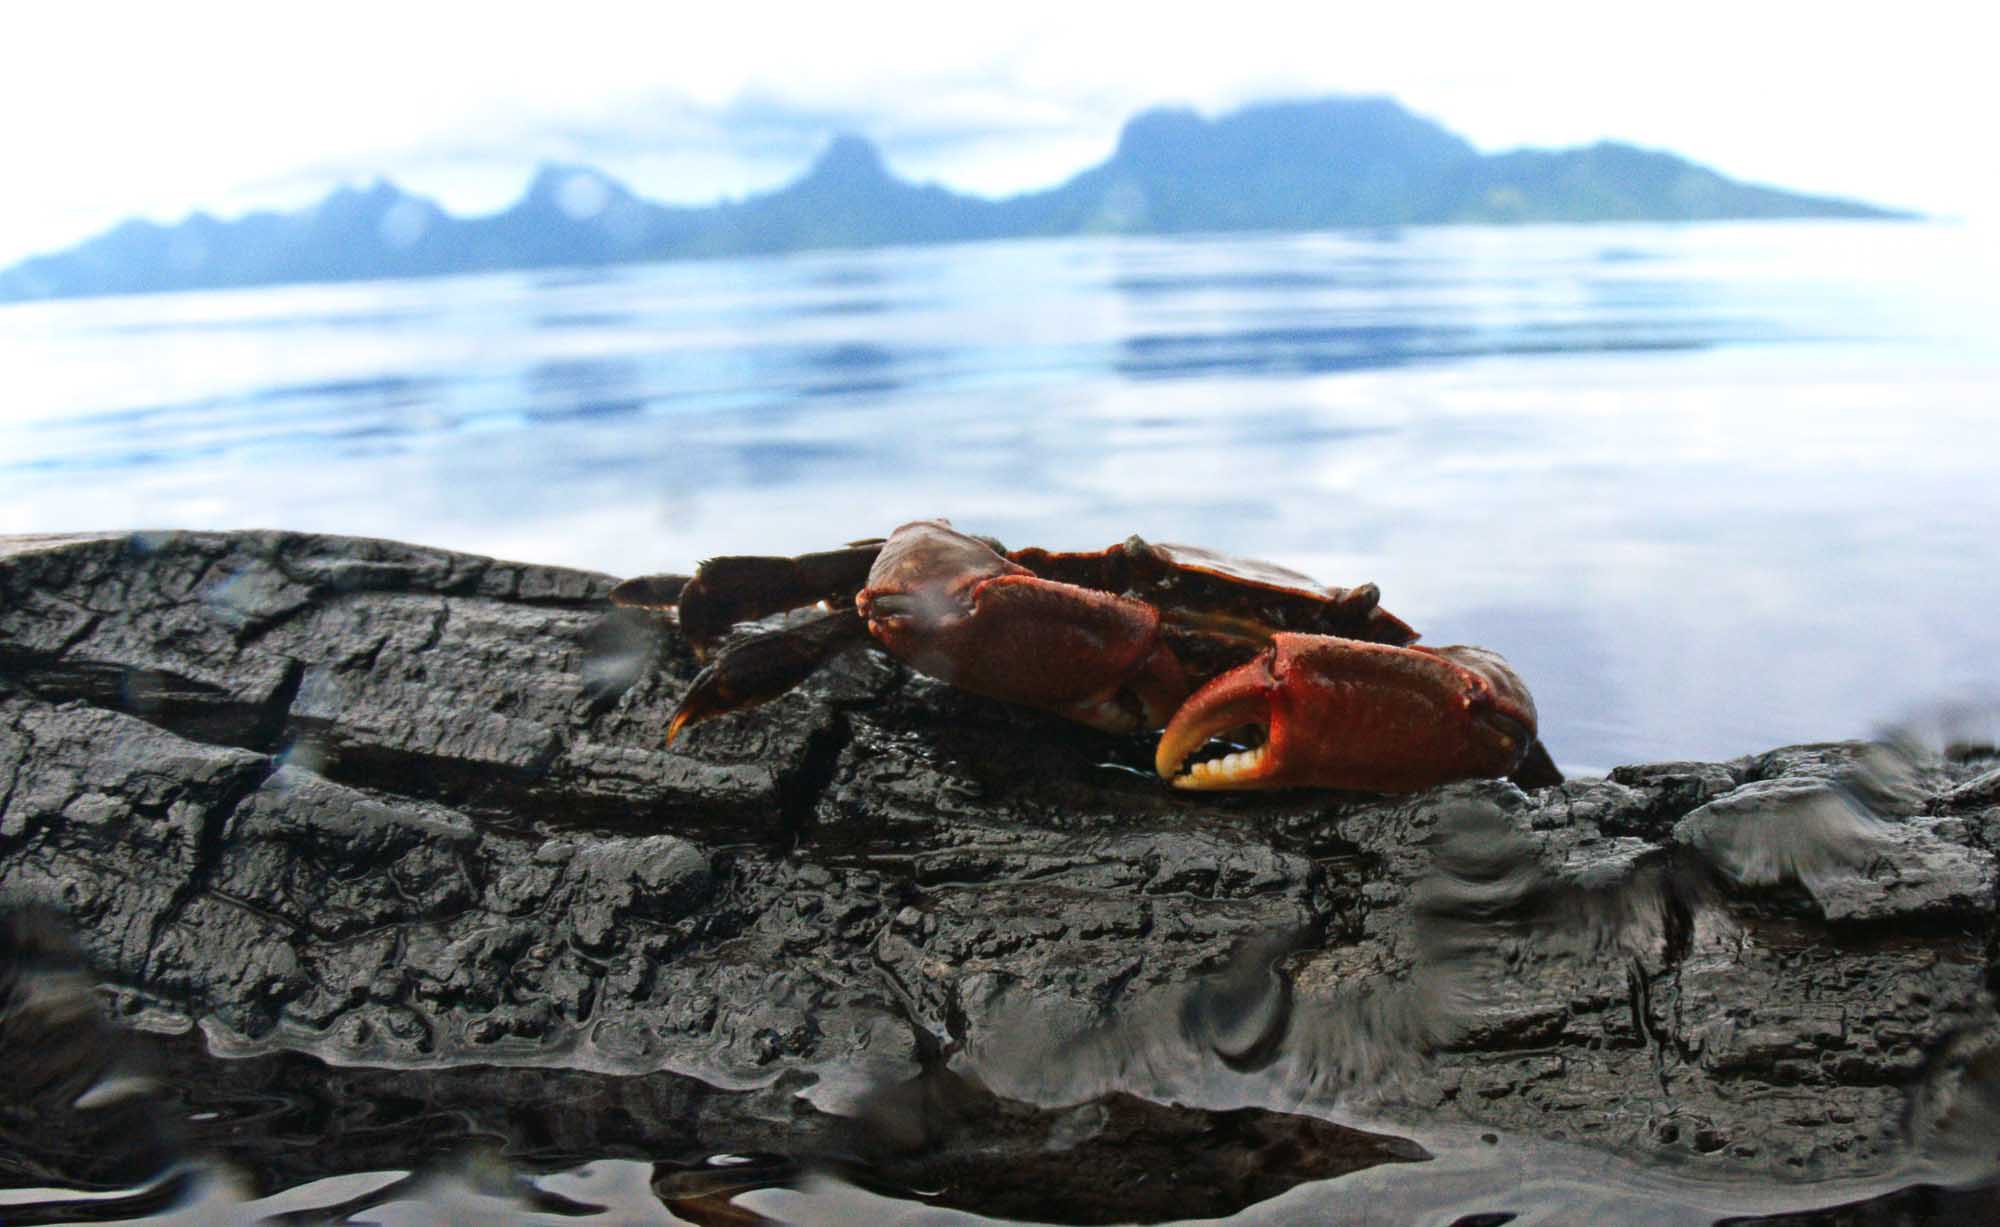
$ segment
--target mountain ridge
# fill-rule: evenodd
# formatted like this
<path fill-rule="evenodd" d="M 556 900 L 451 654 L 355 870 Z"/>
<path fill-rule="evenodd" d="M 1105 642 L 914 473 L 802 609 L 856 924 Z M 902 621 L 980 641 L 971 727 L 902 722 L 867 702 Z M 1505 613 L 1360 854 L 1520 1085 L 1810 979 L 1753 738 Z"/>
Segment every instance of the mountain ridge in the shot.
<path fill-rule="evenodd" d="M 1913 215 L 1850 200 L 1797 193 L 1735 180 L 1674 154 L 1609 141 L 1581 147 L 1480 153 L 1460 136 L 1382 96 L 1259 103 L 1211 119 L 1185 108 L 1154 108 L 1128 120 L 1110 157 L 1054 186 L 1003 198 L 980 197 L 896 177 L 873 142 L 853 133 L 836 134 L 803 174 L 775 190 L 708 205 L 671 205 L 645 200 L 612 176 L 589 166 L 543 163 L 514 203 L 496 213 L 462 218 L 379 177 L 365 188 L 341 186 L 315 205 L 289 214 L 261 210 L 230 221 L 200 211 L 173 225 L 130 220 L 64 251 L 34 256 L 0 272 L 0 301 L 766 254 L 790 251 L 1106 233 L 1142 234 L 1296 230 L 1393 225 L 1810 218 L 1906 218 Z"/>

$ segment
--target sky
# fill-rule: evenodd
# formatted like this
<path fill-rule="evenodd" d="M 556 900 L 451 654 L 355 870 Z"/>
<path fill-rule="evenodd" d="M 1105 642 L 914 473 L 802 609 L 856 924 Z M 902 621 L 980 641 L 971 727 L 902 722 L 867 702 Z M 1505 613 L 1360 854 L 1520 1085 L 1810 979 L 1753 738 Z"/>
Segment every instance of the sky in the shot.
<path fill-rule="evenodd" d="M 180 0 L 169 5 L 13 5 L 0 20 L 0 264 L 68 245 L 134 215 L 172 222 L 199 208 L 227 217 L 255 207 L 304 207 L 337 185 L 385 176 L 462 214 L 496 211 L 518 196 L 535 164 L 550 160 L 596 164 L 653 199 L 699 203 L 774 187 L 801 172 L 833 133 L 852 130 L 877 141 L 896 174 L 992 196 L 1049 186 L 1109 155 L 1122 122 L 1147 106 L 1179 104 L 1213 115 L 1258 99 L 1385 93 L 1490 151 L 1614 139 L 1670 150 L 1739 178 L 1952 216 L 2000 220 L 2000 163 L 1990 125 L 2000 109 L 1985 6 L 1917 0 L 1890 7 L 1704 0 L 1641 7 L 1588 2 L 1282 4 L 1253 0 L 1185 7 L 1015 0 L 1003 5 L 687 3 L 324 3 L 308 6 Z"/>

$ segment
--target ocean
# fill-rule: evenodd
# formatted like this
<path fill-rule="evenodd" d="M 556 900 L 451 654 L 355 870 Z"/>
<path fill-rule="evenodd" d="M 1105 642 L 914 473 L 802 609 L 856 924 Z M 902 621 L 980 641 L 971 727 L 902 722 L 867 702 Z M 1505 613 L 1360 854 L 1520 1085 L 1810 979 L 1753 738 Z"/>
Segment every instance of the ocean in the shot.
<path fill-rule="evenodd" d="M 1011 544 L 1093 549 L 1135 534 L 1275 560 L 1339 585 L 1377 581 L 1387 605 L 1435 643 L 1478 642 L 1507 654 L 1535 690 L 1549 747 L 1572 773 L 1643 760 L 1732 757 L 1789 742 L 1868 736 L 1895 725 L 1980 725 L 2000 674 L 2000 430 L 1993 403 L 2000 373 L 2000 235 L 1950 223 L 1464 228 L 1020 242 L 11 305 L 0 313 L 0 531 L 269 527 L 381 536 L 623 574 L 683 570 L 710 554 L 811 551 L 935 515 Z"/>

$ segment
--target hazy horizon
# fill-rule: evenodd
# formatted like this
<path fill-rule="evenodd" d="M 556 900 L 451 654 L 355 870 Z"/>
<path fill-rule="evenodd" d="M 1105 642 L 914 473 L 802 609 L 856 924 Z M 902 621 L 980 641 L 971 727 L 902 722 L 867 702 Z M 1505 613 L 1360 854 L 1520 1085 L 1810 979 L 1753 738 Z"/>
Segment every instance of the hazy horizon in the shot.
<path fill-rule="evenodd" d="M 69 246 L 131 217 L 173 223 L 198 210 L 222 217 L 310 205 L 338 186 L 385 178 L 464 217 L 506 208 L 542 162 L 586 163 L 657 202 L 703 204 L 774 188 L 799 175 L 836 132 L 872 140 L 898 177 L 994 198 L 1051 186 L 1110 155 L 1124 120 L 1154 106 L 1190 106 L 1209 117 L 1258 100 L 1381 94 L 1465 137 L 1482 152 L 1615 141 L 1673 153 L 1743 181 L 1954 218 L 1992 216 L 2000 200 L 1991 159 L 1938 157 L 1938 150 L 1981 148 L 1984 83 L 1972 57 L 1983 42 L 1916 7 L 1896 26 L 1793 6 L 1688 6 L 1636 43 L 1626 18 L 1574 3 L 1529 3 L 1491 12 L 1297 14 L 1281 6 L 1239 5 L 1226 25 L 1181 23 L 1123 9 L 1075 11 L 1028 2 L 985 16 L 972 32 L 921 6 L 877 3 L 830 14 L 780 5 L 716 15 L 588 3 L 547 24 L 500 20 L 472 7 L 357 4 L 310 33 L 314 56 L 300 58 L 291 17 L 221 0 L 123 15 L 110 36 L 87 16 L 52 10 L 15 18 L 19 46 L 43 48 L 0 83 L 0 106 L 41 119 L 0 133 L 0 157 L 31 190 L 0 202 L 0 265 Z"/>
<path fill-rule="evenodd" d="M 204 215 L 227 223 L 260 211 L 292 212 L 313 208 L 339 192 L 367 193 L 384 184 L 409 197 L 434 202 L 449 215 L 462 221 L 498 216 L 530 199 L 539 178 L 553 170 L 600 176 L 652 204 L 701 208 L 734 203 L 782 190 L 804 179 L 843 140 L 858 138 L 869 144 L 891 176 L 915 186 L 936 186 L 970 198 L 999 202 L 1059 189 L 1081 173 L 1110 159 L 1117 149 L 1118 133 L 1102 156 L 1055 180 L 993 193 L 962 189 L 936 179 L 920 179 L 901 172 L 875 140 L 864 133 L 835 128 L 807 158 L 769 184 L 698 200 L 654 196 L 602 165 L 581 161 L 548 158 L 525 168 L 513 190 L 473 210 L 454 208 L 449 200 L 430 195 L 387 172 L 363 173 L 329 184 L 322 193 L 291 207 L 280 205 L 251 205 L 239 210 L 192 209 L 175 217 L 142 219 L 170 226 Z M 1324 95 L 1312 98 L 1290 97 L 1251 100 L 1241 110 L 1271 104 L 1308 104 L 1332 100 L 1355 101 L 1381 97 L 1400 106 L 1401 102 L 1387 95 Z M 1606 138 L 1601 143 L 1616 144 L 1681 158 L 1696 166 L 1704 165 L 1675 152 Z M 1747 186 L 1795 192 L 1791 185 L 1753 180 L 1738 180 Z M 1910 211 L 1910 218 L 1951 222 L 1964 219 Z M 1874 200 L 1849 198 L 1853 203 L 1892 210 L 1898 207 Z M 1136 112 L 1132 118 L 1145 113 L 1180 109 L 1163 104 Z M 1230 112 L 1198 112 L 1204 120 L 1225 119 Z M 1548 146 L 1519 146 L 1517 151 L 1539 151 L 1556 148 Z M 1435 123 L 1434 118 L 1411 111 L 1421 119 Z M 1461 222 L 1468 225 L 1513 223 Z"/>

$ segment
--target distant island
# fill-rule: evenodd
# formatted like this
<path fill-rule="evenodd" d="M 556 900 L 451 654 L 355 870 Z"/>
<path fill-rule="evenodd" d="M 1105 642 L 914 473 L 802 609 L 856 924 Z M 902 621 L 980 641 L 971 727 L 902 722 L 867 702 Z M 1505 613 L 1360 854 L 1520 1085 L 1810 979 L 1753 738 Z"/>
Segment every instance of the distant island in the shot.
<path fill-rule="evenodd" d="M 460 218 L 383 180 L 364 190 L 341 188 L 316 206 L 296 213 L 257 212 L 230 222 L 198 212 L 175 226 L 132 220 L 64 252 L 30 258 L 0 273 L 0 301 L 441 274 L 1040 236 L 1296 230 L 1431 224 L 1910 217 L 1890 209 L 1738 182 L 1677 156 L 1618 143 L 1482 155 L 1462 138 L 1384 98 L 1337 98 L 1254 105 L 1211 121 L 1185 109 L 1154 109 L 1129 120 L 1110 159 L 1053 188 L 994 201 L 897 179 L 867 139 L 838 136 L 800 179 L 769 193 L 707 206 L 666 206 L 642 199 L 597 169 L 545 165 L 516 204 L 491 216 Z"/>

